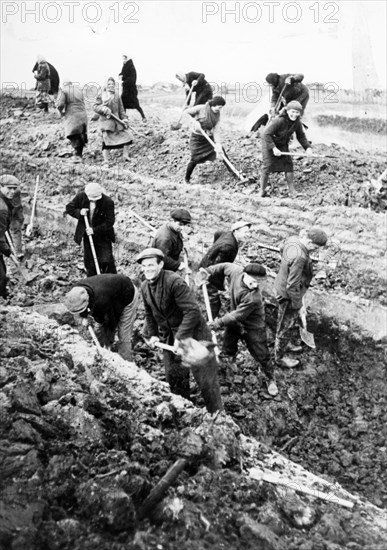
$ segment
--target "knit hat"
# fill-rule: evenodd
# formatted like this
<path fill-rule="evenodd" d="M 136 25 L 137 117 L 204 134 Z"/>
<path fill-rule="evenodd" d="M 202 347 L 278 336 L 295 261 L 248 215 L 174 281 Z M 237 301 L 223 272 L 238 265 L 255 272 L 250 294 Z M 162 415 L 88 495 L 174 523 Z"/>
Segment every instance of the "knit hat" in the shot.
<path fill-rule="evenodd" d="M 312 227 L 311 229 L 307 230 L 307 234 L 308 238 L 312 241 L 313 244 L 320 246 L 325 246 L 327 242 L 328 238 L 325 232 L 319 228 L 317 227 Z"/>
<path fill-rule="evenodd" d="M 303 110 L 302 106 L 298 101 L 294 100 L 292 100 L 285 107 L 287 111 L 292 109 L 295 110 L 299 111 L 301 113 Z"/>
<path fill-rule="evenodd" d="M 136 261 L 137 263 L 141 263 L 144 259 L 155 258 L 159 258 L 163 260 L 164 258 L 164 254 L 160 249 L 154 248 L 149 248 L 145 249 L 137 256 Z"/>
<path fill-rule="evenodd" d="M 182 223 L 186 224 L 190 224 L 192 220 L 190 213 L 186 210 L 185 209 L 177 208 L 177 209 L 172 210 L 170 215 L 173 220 L 182 222 Z"/>
<path fill-rule="evenodd" d="M 231 228 L 231 231 L 235 231 L 246 226 L 251 227 L 252 223 L 247 221 L 238 221 L 233 224 Z"/>
<path fill-rule="evenodd" d="M 279 74 L 277 73 L 269 73 L 266 77 L 266 82 L 274 86 L 276 86 L 278 83 L 279 78 Z"/>
<path fill-rule="evenodd" d="M 266 275 L 266 270 L 261 264 L 255 263 L 249 263 L 244 267 L 243 272 L 247 274 L 257 280 L 259 280 L 265 277 Z"/>
<path fill-rule="evenodd" d="M 68 292 L 64 300 L 64 304 L 69 311 L 73 314 L 82 313 L 87 307 L 89 303 L 89 295 L 87 291 L 84 287 L 76 286 Z"/>
<path fill-rule="evenodd" d="M 102 194 L 103 190 L 101 186 L 97 183 L 96 182 L 92 182 L 88 184 L 87 184 L 85 188 L 85 192 L 89 200 L 96 201 L 102 198 Z"/>
<path fill-rule="evenodd" d="M 20 182 L 15 176 L 11 175 L 4 175 L 0 176 L 0 186 L 16 189 L 20 187 Z"/>

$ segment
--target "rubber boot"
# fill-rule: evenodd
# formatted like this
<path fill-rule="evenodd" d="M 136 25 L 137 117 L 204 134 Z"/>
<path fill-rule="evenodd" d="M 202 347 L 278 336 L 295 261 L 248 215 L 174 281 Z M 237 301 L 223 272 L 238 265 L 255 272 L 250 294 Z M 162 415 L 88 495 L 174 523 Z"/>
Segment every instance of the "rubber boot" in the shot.
<path fill-rule="evenodd" d="M 261 186 L 259 196 L 261 197 L 265 197 L 266 193 L 266 189 L 269 177 L 269 174 L 265 172 L 262 172 L 261 177 Z"/>
<path fill-rule="evenodd" d="M 285 175 L 288 186 L 290 196 L 294 196 L 296 194 L 296 190 L 294 184 L 294 176 L 293 172 L 287 172 Z"/>

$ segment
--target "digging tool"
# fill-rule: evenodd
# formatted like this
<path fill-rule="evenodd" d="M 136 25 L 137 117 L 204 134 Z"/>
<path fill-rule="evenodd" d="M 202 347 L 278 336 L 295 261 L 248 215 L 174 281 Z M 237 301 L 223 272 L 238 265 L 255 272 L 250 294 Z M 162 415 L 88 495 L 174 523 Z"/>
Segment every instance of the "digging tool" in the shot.
<path fill-rule="evenodd" d="M 30 221 L 26 228 L 26 236 L 30 236 L 32 233 L 36 207 L 38 189 L 39 185 L 39 175 L 36 176 L 36 181 L 34 194 L 32 207 Z"/>
<path fill-rule="evenodd" d="M 280 253 L 280 248 L 274 246 L 268 245 L 261 243 L 256 243 L 256 245 L 257 247 L 267 249 L 276 252 Z"/>
<path fill-rule="evenodd" d="M 327 155 L 311 154 L 291 152 L 281 152 L 281 155 L 297 157 L 317 158 L 332 158 L 336 159 L 339 157 L 332 155 Z"/>
<path fill-rule="evenodd" d="M 17 257 L 16 249 L 15 248 L 9 233 L 8 231 L 5 231 L 5 235 L 8 245 L 11 250 L 11 254 L 10 259 L 14 264 L 16 267 L 18 271 L 24 280 L 27 280 L 29 275 L 22 267 Z"/>
<path fill-rule="evenodd" d="M 213 318 L 208 294 L 207 284 L 205 281 L 202 285 L 202 290 L 205 304 L 207 313 L 208 320 L 209 322 L 213 322 Z M 215 331 L 211 330 L 212 340 L 216 347 L 215 348 L 215 354 L 218 359 L 220 352 L 216 335 Z"/>
<path fill-rule="evenodd" d="M 185 281 L 189 287 L 190 285 L 189 272 L 188 257 L 186 249 L 184 249 L 184 254 L 183 256 L 184 260 L 183 262 L 185 266 L 185 272 L 186 270 L 185 277 Z"/>
<path fill-rule="evenodd" d="M 129 212 L 132 213 L 135 218 L 136 218 L 152 231 L 156 231 L 156 229 L 143 218 L 139 215 L 132 209 L 130 209 Z"/>
<path fill-rule="evenodd" d="M 240 181 L 240 183 L 247 183 L 249 180 L 249 178 L 244 178 L 242 175 L 229 160 L 226 156 L 223 155 L 223 160 L 232 171 L 238 178 Z M 202 128 L 201 127 L 201 132 L 202 134 L 213 147 L 215 150 L 215 144 L 212 140 Z"/>
<path fill-rule="evenodd" d="M 276 115 L 271 115 L 270 118 L 268 114 L 264 114 L 259 118 L 253 126 L 252 125 L 251 131 L 258 131 L 261 125 L 262 126 L 266 126 L 266 124 Z M 287 86 L 286 82 L 282 89 L 279 96 L 274 108 L 274 113 L 278 115 L 278 108 L 280 104 L 283 94 Z"/>
<path fill-rule="evenodd" d="M 316 489 L 311 489 L 308 487 L 303 486 L 296 480 L 280 476 L 275 472 L 266 471 L 256 467 L 250 469 L 249 476 L 253 479 L 260 481 L 264 481 L 273 484 L 283 486 L 298 492 L 336 504 L 348 508 L 354 508 L 354 502 L 336 497 L 336 495 L 328 494 L 322 492 Z"/>
<path fill-rule="evenodd" d="M 300 327 L 300 337 L 303 342 L 309 347 L 313 349 L 315 349 L 316 348 L 313 333 L 308 332 L 307 329 L 306 311 L 304 303 L 304 299 L 303 302 L 303 306 L 300 314 L 301 324 L 302 322 L 302 327 Z"/>
<path fill-rule="evenodd" d="M 185 110 L 187 107 L 191 97 L 193 91 L 193 87 L 195 86 L 192 85 L 187 96 L 179 118 L 176 124 L 172 123 L 171 126 L 171 130 L 179 130 L 181 127 L 181 120 Z"/>
<path fill-rule="evenodd" d="M 93 341 L 97 349 L 98 354 L 101 356 L 102 356 L 102 349 L 103 349 L 98 340 L 94 330 L 92 326 L 90 325 L 88 325 L 88 330 Z"/>
<path fill-rule="evenodd" d="M 111 113 L 110 116 L 112 118 L 123 125 L 126 129 L 127 127 L 129 128 L 136 134 L 146 139 L 150 139 L 145 135 L 139 132 L 132 127 L 128 124 L 127 124 L 118 117 L 113 113 Z"/>
<path fill-rule="evenodd" d="M 89 240 L 92 253 L 94 261 L 97 274 L 101 274 L 100 268 L 98 262 L 93 239 L 92 235 L 90 234 L 89 236 Z M 87 215 L 85 212 L 84 217 L 84 218 L 86 229 L 91 229 Z"/>

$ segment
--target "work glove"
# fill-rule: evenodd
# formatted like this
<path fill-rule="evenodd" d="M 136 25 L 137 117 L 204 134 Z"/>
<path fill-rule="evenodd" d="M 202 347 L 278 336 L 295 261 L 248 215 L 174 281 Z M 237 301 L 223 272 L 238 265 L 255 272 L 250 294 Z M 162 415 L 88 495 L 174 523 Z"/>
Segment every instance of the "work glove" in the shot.
<path fill-rule="evenodd" d="M 157 336 L 153 336 L 148 339 L 145 339 L 145 340 L 147 344 L 151 349 L 155 349 L 155 343 L 160 341 L 160 338 Z"/>
<path fill-rule="evenodd" d="M 80 211 L 80 215 L 83 216 L 85 216 L 88 212 L 89 210 L 86 208 L 82 208 Z"/>
<path fill-rule="evenodd" d="M 276 147 L 274 147 L 272 151 L 273 151 L 274 156 L 278 157 L 282 155 L 282 152 Z"/>

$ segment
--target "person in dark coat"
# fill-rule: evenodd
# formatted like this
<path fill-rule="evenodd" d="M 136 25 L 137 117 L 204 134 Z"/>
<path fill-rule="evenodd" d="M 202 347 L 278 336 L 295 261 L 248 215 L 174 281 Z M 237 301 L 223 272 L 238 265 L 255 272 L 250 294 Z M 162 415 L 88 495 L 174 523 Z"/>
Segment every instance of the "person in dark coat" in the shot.
<path fill-rule="evenodd" d="M 58 72 L 54 66 L 51 63 L 47 62 L 47 64 L 50 70 L 50 90 L 48 91 L 49 95 L 53 95 L 56 100 L 56 98 L 59 90 L 60 78 Z M 38 62 L 36 62 L 34 66 L 32 71 L 33 73 L 38 70 Z"/>
<path fill-rule="evenodd" d="M 142 108 L 139 103 L 138 96 L 138 92 L 136 84 L 137 78 L 137 73 L 132 59 L 128 59 L 127 55 L 123 55 L 123 64 L 122 69 L 118 76 L 122 78 L 122 93 L 121 97 L 124 109 L 136 109 L 142 117 L 143 122 L 146 122 L 146 118 Z"/>
<path fill-rule="evenodd" d="M 185 269 L 185 264 L 180 257 L 184 247 L 182 232 L 182 228 L 192 223 L 192 219 L 190 213 L 184 209 L 179 208 L 174 210 L 170 213 L 171 221 L 161 226 L 158 230 L 152 241 L 152 247 L 162 250 L 164 254 L 164 269 L 176 272 Z"/>
<path fill-rule="evenodd" d="M 191 176 L 196 166 L 207 161 L 213 161 L 220 157 L 223 161 L 228 171 L 233 172 L 224 161 L 224 157 L 228 158 L 220 142 L 220 138 L 218 130 L 218 126 L 220 119 L 220 112 L 226 103 L 224 98 L 220 96 L 216 96 L 204 105 L 198 105 L 187 109 L 183 112 L 195 119 L 194 128 L 190 138 L 190 147 L 191 157 L 186 170 L 185 179 L 185 183 L 190 183 Z M 215 144 L 215 149 L 202 133 L 202 129 Z"/>
<path fill-rule="evenodd" d="M 71 202 L 66 205 L 66 213 L 78 220 L 74 238 L 75 242 L 80 245 L 83 238 L 84 256 L 84 263 L 88 277 L 95 275 L 97 273 L 91 249 L 89 235 L 92 235 L 97 258 L 101 273 L 117 273 L 112 249 L 112 245 L 115 241 L 114 225 L 115 221 L 115 212 L 113 199 L 102 193 L 102 187 L 97 183 L 92 182 L 85 186 L 85 191 L 77 194 Z M 86 228 L 84 216 L 87 215 L 91 229 Z"/>
<path fill-rule="evenodd" d="M 240 242 L 244 242 L 250 235 L 251 222 L 240 221 L 233 224 L 230 231 L 215 233 L 214 242 L 200 262 L 199 268 L 205 268 L 222 263 L 232 263 L 237 256 Z M 214 319 L 218 316 L 221 308 L 221 301 L 218 292 L 224 290 L 224 275 L 219 273 L 212 276 L 211 281 L 207 286 L 212 315 Z"/>
<path fill-rule="evenodd" d="M 125 360 L 133 361 L 132 346 L 132 335 L 139 299 L 139 293 L 129 277 L 119 274 L 101 274 L 86 278 L 76 283 L 65 297 L 64 304 L 71 313 L 80 315 L 83 320 L 83 326 L 89 326 L 88 315 L 95 320 L 95 333 L 101 345 L 110 349 L 114 341 L 115 332 L 118 332 L 118 352 Z"/>
<path fill-rule="evenodd" d="M 302 109 L 301 104 L 296 101 L 291 101 L 285 108 L 283 113 L 271 121 L 266 128 L 263 134 L 262 141 L 262 154 L 263 164 L 261 176 L 261 188 L 260 193 L 263 198 L 266 193 L 266 188 L 270 173 L 277 172 L 285 172 L 285 174 L 290 194 L 295 194 L 293 166 L 293 162 L 291 157 L 282 155 L 282 152 L 289 152 L 289 143 L 294 131 L 299 142 L 309 155 L 313 153 L 312 149 L 308 140 L 304 132 L 300 116 Z"/>
<path fill-rule="evenodd" d="M 304 74 L 291 74 L 289 73 L 280 75 L 276 73 L 269 73 L 266 77 L 266 82 L 270 84 L 272 88 L 271 105 L 271 114 L 273 115 L 278 113 L 282 107 L 287 105 L 291 101 L 298 101 L 302 107 L 302 114 L 304 114 L 306 106 L 309 100 L 309 90 L 302 82 L 304 78 Z M 281 99 L 275 113 L 275 108 L 280 95 Z"/>
<path fill-rule="evenodd" d="M 189 338 L 211 341 L 211 333 L 201 313 L 193 292 L 187 285 L 183 279 L 175 273 L 164 269 L 164 255 L 162 251 L 154 248 L 149 248 L 139 254 L 137 262 L 141 264 L 145 279 L 141 286 L 141 290 L 145 311 L 145 318 L 144 335 L 148 345 L 153 348 L 157 342 L 163 342 L 173 346 L 177 353 L 181 344 Z M 199 386 L 207 408 L 211 413 L 222 409 L 222 405 L 217 374 L 217 363 L 213 353 L 212 358 L 204 365 L 191 368 L 194 377 Z M 181 395 L 186 398 L 190 398 L 189 369 L 182 366 L 181 358 L 170 351 L 164 350 L 163 356 L 166 378 L 172 392 Z"/>
<path fill-rule="evenodd" d="M 10 231 L 17 255 L 17 258 L 20 259 L 24 257 L 23 247 L 22 230 L 24 222 L 24 211 L 21 196 L 21 191 L 19 187 L 15 192 L 11 202 L 13 207 L 11 216 Z"/>
<path fill-rule="evenodd" d="M 36 85 L 36 106 L 43 109 L 47 113 L 50 99 L 48 94 L 51 88 L 50 73 L 50 69 L 45 59 L 42 55 L 39 55 L 37 59 L 37 68 L 34 72 L 34 76 L 37 82 Z"/>
<path fill-rule="evenodd" d="M 56 102 L 56 106 L 64 121 L 66 138 L 70 140 L 74 153 L 73 162 L 80 162 L 82 159 L 83 150 L 88 141 L 87 130 L 87 113 L 82 89 L 78 86 L 73 85 L 69 79 L 65 79 Z"/>
<path fill-rule="evenodd" d="M 285 241 L 281 251 L 282 257 L 279 271 L 274 283 L 278 308 L 278 315 L 275 345 L 275 363 L 281 367 L 291 368 L 297 366 L 299 361 L 285 355 L 286 351 L 300 351 L 299 346 L 295 346 L 290 343 L 290 330 L 298 320 L 305 313 L 305 307 L 303 303 L 303 299 L 313 277 L 313 267 L 310 252 L 327 244 L 327 234 L 316 226 L 307 230 L 303 229 L 298 236 L 292 236 Z"/>
<path fill-rule="evenodd" d="M 186 96 L 188 97 L 191 88 L 193 85 L 193 92 L 195 92 L 195 101 L 194 106 L 199 105 L 203 105 L 208 101 L 213 98 L 213 92 L 212 87 L 205 79 L 205 74 L 192 71 L 185 74 L 180 72 L 176 74 L 176 78 L 184 84 L 186 92 Z M 187 105 L 190 105 L 192 94 L 188 101 Z"/>
<path fill-rule="evenodd" d="M 6 234 L 9 230 L 11 222 L 13 209 L 12 200 L 14 196 L 18 191 L 20 187 L 20 183 L 18 179 L 11 175 L 2 175 L 0 178 L 0 297 L 5 299 L 7 296 L 7 286 L 6 265 L 3 257 L 10 257 L 12 252 L 6 238 Z"/>
<path fill-rule="evenodd" d="M 238 353 L 238 340 L 243 340 L 253 358 L 261 365 L 267 380 L 268 393 L 273 396 L 278 395 L 278 389 L 274 380 L 273 367 L 267 343 L 265 313 L 264 303 L 260 292 L 259 285 L 266 277 L 266 269 L 258 263 L 250 263 L 243 267 L 227 262 L 199 269 L 202 277 L 202 282 L 210 281 L 213 276 L 228 277 L 230 286 L 230 312 L 208 324 L 214 330 L 225 328 L 222 351 L 226 356 L 233 357 Z"/>

